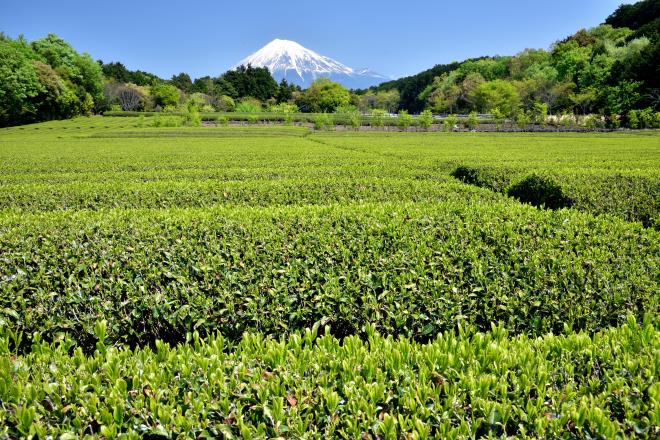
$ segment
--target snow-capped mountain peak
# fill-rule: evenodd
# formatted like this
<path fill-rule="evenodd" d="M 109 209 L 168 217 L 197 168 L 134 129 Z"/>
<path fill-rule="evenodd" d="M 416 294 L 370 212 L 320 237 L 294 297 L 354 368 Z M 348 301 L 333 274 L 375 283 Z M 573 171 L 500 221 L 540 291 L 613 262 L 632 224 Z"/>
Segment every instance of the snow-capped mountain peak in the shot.
<path fill-rule="evenodd" d="M 327 77 L 348 87 L 355 88 L 367 87 L 387 80 L 388 78 L 365 69 L 358 71 L 328 57 L 323 56 L 293 41 L 280 39 L 275 39 L 259 50 L 241 61 L 236 67 L 248 64 L 254 67 L 267 67 L 276 80 L 286 79 L 288 82 L 307 87 L 316 79 L 320 77 Z"/>

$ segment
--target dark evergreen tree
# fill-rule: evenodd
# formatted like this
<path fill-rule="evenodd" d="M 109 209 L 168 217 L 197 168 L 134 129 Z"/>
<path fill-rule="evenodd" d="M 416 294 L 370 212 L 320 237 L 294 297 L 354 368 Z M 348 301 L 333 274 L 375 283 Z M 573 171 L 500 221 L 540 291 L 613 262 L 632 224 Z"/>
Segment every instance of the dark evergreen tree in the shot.
<path fill-rule="evenodd" d="M 184 92 L 189 93 L 193 90 L 193 83 L 190 77 L 187 73 L 179 73 L 181 74 L 175 75 L 171 78 L 170 83 L 172 84 Z"/>

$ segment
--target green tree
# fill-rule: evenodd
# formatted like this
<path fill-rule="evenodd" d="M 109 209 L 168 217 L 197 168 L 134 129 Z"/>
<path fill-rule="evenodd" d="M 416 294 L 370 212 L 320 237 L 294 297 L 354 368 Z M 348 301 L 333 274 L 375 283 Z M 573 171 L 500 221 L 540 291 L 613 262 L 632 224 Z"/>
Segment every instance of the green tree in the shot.
<path fill-rule="evenodd" d="M 640 124 L 637 110 L 630 110 L 628 113 L 628 118 L 627 116 L 628 123 L 628 127 L 632 129 L 636 129 L 639 128 L 639 124 Z"/>
<path fill-rule="evenodd" d="M 531 121 L 531 119 L 528 113 L 521 109 L 515 117 L 516 123 L 521 130 L 525 130 Z"/>
<path fill-rule="evenodd" d="M 556 46 L 552 53 L 552 64 L 557 70 L 560 80 L 568 80 L 577 83 L 579 76 L 582 72 L 589 64 L 593 49 L 589 46 L 581 46 L 575 41 L 569 41 Z"/>
<path fill-rule="evenodd" d="M 162 83 L 151 86 L 150 92 L 155 104 L 163 108 L 166 107 L 174 107 L 179 104 L 180 96 L 180 92 L 178 88 L 170 84 Z"/>
<path fill-rule="evenodd" d="M 531 110 L 534 122 L 537 123 L 543 127 L 547 127 L 548 109 L 547 104 L 540 102 L 535 102 Z"/>
<path fill-rule="evenodd" d="M 170 83 L 185 93 L 189 93 L 194 92 L 193 87 L 193 83 L 190 77 L 187 73 L 182 73 L 175 75 L 171 78 Z"/>
<path fill-rule="evenodd" d="M 88 92 L 96 104 L 100 104 L 103 100 L 103 73 L 99 64 L 92 59 L 90 55 L 77 53 L 72 46 L 55 34 L 49 34 L 45 37 L 34 41 L 30 44 L 35 53 L 54 69 L 62 79 L 71 83 L 80 103 L 81 111 Z"/>
<path fill-rule="evenodd" d="M 29 54 L 30 50 L 24 40 L 12 41 L 8 39 L 0 41 L 0 125 L 12 125 L 35 120 L 37 107 L 32 100 L 43 91 L 43 87 L 40 83 L 36 68 Z"/>
<path fill-rule="evenodd" d="M 350 96 L 348 90 L 339 84 L 325 78 L 320 78 L 313 83 L 308 90 L 303 93 L 303 101 L 312 112 L 326 112 L 330 113 L 335 111 L 338 107 L 348 105 L 350 101 Z"/>
<path fill-rule="evenodd" d="M 495 108 L 499 108 L 506 116 L 513 116 L 517 114 L 521 103 L 520 98 L 514 86 L 509 82 L 502 80 L 494 80 L 480 85 L 474 92 L 474 97 L 476 105 L 484 112 L 490 112 Z"/>
<path fill-rule="evenodd" d="M 278 89 L 276 97 L 277 103 L 287 103 L 293 99 L 293 95 L 295 91 L 300 91 L 300 87 L 294 84 L 289 84 L 286 79 L 282 79 L 279 85 L 278 84 Z"/>
<path fill-rule="evenodd" d="M 12 40 L 4 36 L 0 37 L 0 125 L 12 125 L 43 120 L 66 118 L 81 114 L 88 114 L 104 102 L 103 89 L 103 78 L 100 66 L 85 54 L 79 54 L 67 43 L 52 33 L 45 38 L 29 43 L 22 37 Z"/>
<path fill-rule="evenodd" d="M 253 97 L 263 102 L 265 102 L 277 95 L 278 91 L 278 85 L 269 72 L 268 68 L 253 67 L 249 65 L 247 66 L 241 66 L 222 75 L 221 79 L 226 83 L 225 88 L 234 90 L 234 95 L 227 90 L 223 90 L 221 94 L 226 94 L 233 97 L 234 99 L 238 98 Z"/>
<path fill-rule="evenodd" d="M 623 81 L 615 86 L 609 88 L 606 92 L 608 108 L 614 114 L 625 114 L 634 107 L 640 100 L 641 96 L 638 90 L 642 82 L 627 81 Z"/>

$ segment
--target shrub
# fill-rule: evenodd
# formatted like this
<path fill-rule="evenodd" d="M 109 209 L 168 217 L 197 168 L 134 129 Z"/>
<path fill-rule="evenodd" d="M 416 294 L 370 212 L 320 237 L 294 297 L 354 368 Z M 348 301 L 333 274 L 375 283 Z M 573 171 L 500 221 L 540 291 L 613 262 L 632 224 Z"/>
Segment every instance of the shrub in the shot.
<path fill-rule="evenodd" d="M 468 115 L 468 117 L 465 126 L 470 130 L 475 130 L 478 124 L 478 117 L 477 112 L 473 111 Z"/>
<path fill-rule="evenodd" d="M 548 111 L 548 105 L 544 103 L 540 102 L 535 102 L 533 105 L 531 110 L 534 122 L 538 124 L 542 127 L 547 127 Z"/>
<path fill-rule="evenodd" d="M 561 185 L 557 184 L 554 180 L 548 177 L 535 174 L 532 174 L 512 186 L 508 191 L 508 195 L 517 199 L 524 203 L 528 203 L 535 206 L 544 207 L 550 209 L 557 209 L 570 207 L 573 203 L 571 199 L 565 195 Z"/>
<path fill-rule="evenodd" d="M 443 122 L 443 128 L 445 132 L 453 131 L 458 123 L 458 119 L 455 115 L 451 114 L 446 117 L 445 118 Z"/>
<path fill-rule="evenodd" d="M 272 113 L 281 114 L 289 114 L 298 113 L 299 111 L 298 107 L 296 105 L 287 103 L 281 103 L 276 105 L 268 107 L 268 111 Z"/>
<path fill-rule="evenodd" d="M 230 96 L 224 95 L 219 96 L 215 102 L 215 106 L 218 111 L 227 112 L 231 112 L 235 110 L 236 105 L 234 100 Z"/>
<path fill-rule="evenodd" d="M 201 126 L 201 122 L 202 122 L 200 113 L 198 109 L 198 105 L 196 101 L 191 99 L 187 104 L 185 113 L 184 113 L 182 121 L 184 125 L 193 127 L 197 127 Z"/>
<path fill-rule="evenodd" d="M 20 227 L 21 234 L 0 234 L 0 273 L 4 273 L 0 306 L 4 326 L 24 333 L 24 347 L 30 347 L 34 334 L 51 341 L 65 328 L 83 348 L 93 349 L 91 330 L 99 316 L 108 320 L 108 342 L 147 346 L 158 339 L 176 343 L 185 341 L 187 332 L 197 331 L 203 336 L 218 332 L 232 341 L 239 341 L 245 331 L 256 330 L 280 336 L 323 319 L 337 337 L 357 334 L 370 322 L 387 334 L 408 336 L 423 341 L 467 323 L 486 331 L 493 322 L 503 321 L 511 333 L 536 335 L 563 331 L 565 324 L 591 332 L 623 321 L 626 313 L 658 315 L 657 281 L 650 265 L 657 257 L 657 233 L 607 217 L 597 218 L 572 212 L 556 213 L 531 209 L 504 198 L 498 203 L 466 203 L 464 194 L 455 193 L 451 202 L 363 203 L 352 205 L 179 209 L 145 209 L 89 211 L 63 215 L 56 213 L 28 215 L 12 212 L 2 214 L 0 227 L 7 232 Z M 291 191 L 282 186 L 278 200 L 284 200 Z M 243 188 L 246 200 L 260 194 Z M 62 292 L 56 297 L 40 293 L 49 290 Z M 316 186 L 322 192 L 331 186 Z"/>
<path fill-rule="evenodd" d="M 642 128 L 646 128 L 648 129 L 655 128 L 655 114 L 652 108 L 647 108 L 640 111 L 639 114 L 639 118 L 640 124 Z"/>
<path fill-rule="evenodd" d="M 321 113 L 317 115 L 316 116 L 314 122 L 314 127 L 316 130 L 329 129 L 333 124 L 331 120 L 329 115 L 326 113 Z"/>
<path fill-rule="evenodd" d="M 262 111 L 262 105 L 260 101 L 254 98 L 248 97 L 242 99 L 235 107 L 234 111 L 238 113 L 257 113 Z"/>
<path fill-rule="evenodd" d="M 505 116 L 503 112 L 498 108 L 500 107 L 495 107 L 492 111 L 492 113 L 495 125 L 498 132 L 501 130 L 503 125 L 505 121 Z"/>
<path fill-rule="evenodd" d="M 154 101 L 154 104 L 161 107 L 176 107 L 179 103 L 180 97 L 180 93 L 179 89 L 172 85 L 164 83 L 160 83 L 152 86 L 151 89 L 151 96 Z"/>
<path fill-rule="evenodd" d="M 174 115 L 160 116 L 162 115 L 157 115 L 152 118 L 152 127 L 179 127 L 184 124 L 184 119 L 180 116 Z"/>
<path fill-rule="evenodd" d="M 628 127 L 632 129 L 636 129 L 639 128 L 640 120 L 639 122 L 638 111 L 636 110 L 630 110 L 628 114 Z"/>
<path fill-rule="evenodd" d="M 563 113 L 560 118 L 560 122 L 563 127 L 569 129 L 567 128 L 572 128 L 575 124 L 575 115 L 567 112 L 568 113 Z"/>
<path fill-rule="evenodd" d="M 517 113 L 516 118 L 516 124 L 518 125 L 519 129 L 524 131 L 526 129 L 530 122 L 530 117 L 528 113 L 523 110 L 521 110 Z"/>
<path fill-rule="evenodd" d="M 409 127 L 413 124 L 413 119 L 411 115 L 405 110 L 400 110 L 398 113 L 397 126 L 403 131 L 408 131 Z"/>
<path fill-rule="evenodd" d="M 344 105 L 337 107 L 335 113 L 335 118 L 336 124 L 341 124 L 349 126 L 354 129 L 359 129 L 361 122 L 361 118 L 357 107 L 350 105 Z"/>
<path fill-rule="evenodd" d="M 247 117 L 247 122 L 250 124 L 257 124 L 259 120 L 258 116 L 254 114 L 249 114 Z"/>
<path fill-rule="evenodd" d="M 427 130 L 432 126 L 433 122 L 433 115 L 431 111 L 431 110 L 426 109 L 428 110 L 425 110 L 419 115 L 418 120 L 420 127 L 421 127 L 425 130 Z"/>
<path fill-rule="evenodd" d="M 590 130 L 595 130 L 599 127 L 601 122 L 599 117 L 595 115 L 588 115 L 584 117 L 582 121 L 582 125 L 586 128 Z"/>
<path fill-rule="evenodd" d="M 372 109 L 371 120 L 371 125 L 374 127 L 383 127 L 384 123 L 385 111 L 380 109 L 374 109 L 373 111 Z"/>

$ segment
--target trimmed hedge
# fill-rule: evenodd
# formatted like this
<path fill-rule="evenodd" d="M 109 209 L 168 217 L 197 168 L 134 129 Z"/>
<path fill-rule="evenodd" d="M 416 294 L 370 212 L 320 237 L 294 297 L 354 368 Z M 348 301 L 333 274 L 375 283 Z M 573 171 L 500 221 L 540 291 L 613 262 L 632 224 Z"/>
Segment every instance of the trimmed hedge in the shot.
<path fill-rule="evenodd" d="M 614 215 L 629 221 L 639 221 L 646 227 L 659 229 L 658 217 L 660 210 L 660 180 L 651 176 L 635 175 L 625 175 L 615 172 L 600 172 L 596 173 L 560 171 L 551 170 L 537 171 L 527 174 L 524 169 L 501 166 L 479 166 L 459 165 L 450 174 L 462 182 L 508 195 L 522 202 L 551 209 L 573 208 L 594 214 L 605 214 Z"/>
<path fill-rule="evenodd" d="M 387 334 L 402 335 L 423 341 L 466 322 L 486 331 L 493 322 L 502 321 L 512 333 L 535 335 L 563 331 L 565 324 L 590 332 L 621 323 L 629 312 L 638 318 L 658 312 L 659 234 L 615 219 L 600 218 L 569 211 L 542 211 L 514 203 L 458 202 L 250 208 L 212 208 L 180 210 L 124 210 L 27 215 L 10 211 L 0 215 L 0 318 L 4 326 L 23 333 L 26 347 L 35 331 L 49 341 L 66 331 L 85 349 L 91 348 L 93 322 L 107 318 L 109 341 L 134 345 L 152 344 L 156 339 L 181 343 L 192 330 L 204 335 L 219 332 L 234 342 L 250 329 L 278 336 L 323 320 L 337 337 L 355 334 L 368 322 Z"/>
<path fill-rule="evenodd" d="M 465 183 L 503 193 L 509 188 L 515 175 L 515 171 L 503 167 L 473 166 L 460 165 L 455 170 L 451 172 L 451 176 Z"/>
<path fill-rule="evenodd" d="M 532 174 L 510 187 L 507 191 L 508 195 L 517 199 L 524 203 L 527 203 L 536 206 L 552 209 L 568 208 L 573 205 L 573 201 L 565 195 L 561 186 L 549 177 Z"/>

